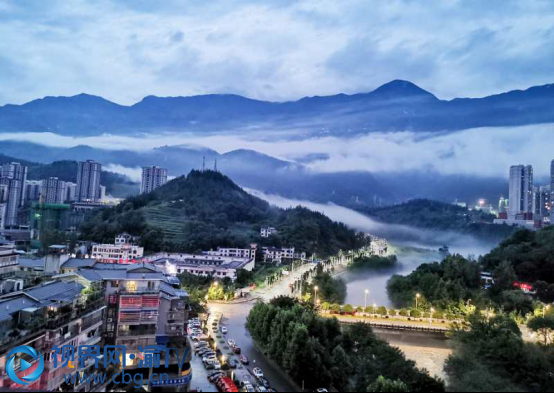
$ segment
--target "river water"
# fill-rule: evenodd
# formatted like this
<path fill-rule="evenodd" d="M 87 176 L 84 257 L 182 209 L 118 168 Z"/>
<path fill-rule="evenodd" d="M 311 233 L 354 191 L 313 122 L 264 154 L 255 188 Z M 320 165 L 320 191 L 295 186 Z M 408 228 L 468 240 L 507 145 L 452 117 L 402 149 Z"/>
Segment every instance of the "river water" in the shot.
<path fill-rule="evenodd" d="M 323 204 L 289 199 L 278 196 L 264 194 L 253 190 L 247 190 L 253 194 L 277 206 L 284 208 L 303 206 L 315 211 L 322 212 L 334 221 L 342 222 L 354 229 L 387 239 L 393 252 L 397 255 L 400 265 L 397 269 L 383 271 L 345 272 L 338 276 L 346 283 L 348 288 L 346 303 L 356 306 L 365 306 L 365 290 L 370 290 L 367 302 L 368 306 L 375 304 L 387 307 L 392 307 L 386 289 L 387 283 L 394 274 L 405 275 L 409 274 L 422 264 L 441 260 L 442 256 L 437 250 L 444 245 L 448 245 L 452 253 L 468 256 L 478 257 L 487 253 L 494 248 L 495 244 L 483 242 L 473 237 L 446 231 L 433 231 L 402 225 L 394 225 L 377 222 L 362 214 L 347 208 L 331 204 Z"/>

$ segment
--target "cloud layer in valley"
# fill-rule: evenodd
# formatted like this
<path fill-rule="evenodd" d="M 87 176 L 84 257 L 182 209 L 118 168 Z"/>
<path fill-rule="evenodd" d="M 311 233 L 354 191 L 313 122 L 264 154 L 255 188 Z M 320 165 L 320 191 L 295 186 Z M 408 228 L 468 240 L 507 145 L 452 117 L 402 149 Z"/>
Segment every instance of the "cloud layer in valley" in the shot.
<path fill-rule="evenodd" d="M 485 128 L 468 130 L 450 134 L 436 135 L 406 132 L 400 133 L 376 133 L 354 138 L 323 137 L 293 140 L 276 133 L 260 131 L 255 136 L 247 134 L 200 136 L 178 134 L 155 135 L 138 138 L 105 135 L 100 137 L 76 138 L 42 133 L 0 134 L 0 140 L 11 140 L 32 141 L 50 146 L 70 147 L 84 145 L 111 150 L 147 150 L 168 145 L 185 145 L 209 148 L 224 153 L 238 149 L 250 149 L 285 160 L 303 163 L 316 172 L 368 171 L 376 173 L 391 172 L 408 172 L 414 170 L 428 170 L 447 175 L 458 174 L 492 177 L 506 177 L 510 166 L 516 164 L 532 164 L 537 177 L 546 177 L 550 169 L 550 162 L 554 157 L 550 141 L 554 130 L 554 124 L 508 128 Z M 137 175 L 137 169 L 132 169 L 135 179 Z"/>
<path fill-rule="evenodd" d="M 216 0 L 205 2 L 190 0 L 168 0 L 163 2 L 110 0 L 69 2 L 62 0 L 44 2 L 7 0 L 0 3 L 0 104 L 21 103 L 48 95 L 72 95 L 83 92 L 103 96 L 118 103 L 132 104 L 149 95 L 191 95 L 211 93 L 236 93 L 256 98 L 280 101 L 315 95 L 369 91 L 393 79 L 411 80 L 441 97 L 477 96 L 553 82 L 554 68 L 554 3 L 550 0 L 489 0 L 444 0 L 427 4 L 412 0 Z"/>

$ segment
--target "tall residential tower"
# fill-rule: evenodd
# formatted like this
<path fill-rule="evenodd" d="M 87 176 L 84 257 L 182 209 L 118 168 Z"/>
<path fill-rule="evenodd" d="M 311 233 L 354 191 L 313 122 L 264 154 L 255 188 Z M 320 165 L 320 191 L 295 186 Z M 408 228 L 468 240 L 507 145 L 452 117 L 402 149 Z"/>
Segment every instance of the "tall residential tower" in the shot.
<path fill-rule="evenodd" d="M 100 179 L 102 166 L 101 164 L 92 160 L 86 160 L 88 161 L 78 163 L 77 185 L 75 198 L 77 202 L 97 202 L 100 198 Z"/>
<path fill-rule="evenodd" d="M 167 183 L 167 169 L 162 168 L 155 166 L 145 167 L 142 170 L 142 174 L 141 193 L 148 193 L 162 186 Z"/>
<path fill-rule="evenodd" d="M 24 194 L 25 184 L 27 177 L 27 168 L 19 163 L 15 163 L 6 164 L 1 167 L 0 176 L 0 185 L 4 185 L 7 190 L 7 200 L 5 205 L 4 220 L 4 226 L 18 225 L 18 215 L 20 207 L 22 207 L 24 203 Z"/>
<path fill-rule="evenodd" d="M 509 201 L 509 215 L 510 219 L 517 219 L 518 215 L 530 213 L 533 213 L 533 166 L 528 166 L 519 165 L 517 166 L 512 166 L 510 170 Z"/>

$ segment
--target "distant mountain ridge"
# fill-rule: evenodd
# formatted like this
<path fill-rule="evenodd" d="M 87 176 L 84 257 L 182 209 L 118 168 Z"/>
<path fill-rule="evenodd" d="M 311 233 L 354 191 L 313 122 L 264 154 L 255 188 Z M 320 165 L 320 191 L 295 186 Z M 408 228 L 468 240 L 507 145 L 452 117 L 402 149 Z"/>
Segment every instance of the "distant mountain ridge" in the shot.
<path fill-rule="evenodd" d="M 209 95 L 185 97 L 163 97 L 149 96 L 131 106 L 123 106 L 98 97 L 85 94 L 69 97 L 46 97 L 21 105 L 6 105 L 0 108 L 0 132 L 52 132 L 64 135 L 79 136 L 99 135 L 103 133 L 128 134 L 161 130 L 178 131 L 204 131 L 219 132 L 269 123 L 274 128 L 302 127 L 315 133 L 320 132 L 337 135 L 354 134 L 381 131 L 453 131 L 477 127 L 514 126 L 554 122 L 554 85 L 535 86 L 523 91 L 518 90 L 482 98 L 460 98 L 449 101 L 441 100 L 429 92 L 408 81 L 396 80 L 382 86 L 372 92 L 352 95 L 341 94 L 323 97 L 307 97 L 297 101 L 280 103 L 256 100 L 236 95 Z"/>

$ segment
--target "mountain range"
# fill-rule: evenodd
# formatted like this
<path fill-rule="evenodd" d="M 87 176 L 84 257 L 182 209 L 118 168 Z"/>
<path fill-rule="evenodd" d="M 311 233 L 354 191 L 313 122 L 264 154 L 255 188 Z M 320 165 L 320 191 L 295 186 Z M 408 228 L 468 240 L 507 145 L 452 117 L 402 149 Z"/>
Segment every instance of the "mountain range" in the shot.
<path fill-rule="evenodd" d="M 273 130 L 296 128 L 301 128 L 313 133 L 321 133 L 340 136 L 380 131 L 454 131 L 464 129 L 491 126 L 514 126 L 554 122 L 554 85 L 532 87 L 523 91 L 514 91 L 482 98 L 461 98 L 448 101 L 442 100 L 410 82 L 397 80 L 389 83 L 369 93 L 350 95 L 341 94 L 332 96 L 304 98 L 298 101 L 279 103 L 255 100 L 236 95 L 210 95 L 186 97 L 163 97 L 149 96 L 131 106 L 119 105 L 100 97 L 83 94 L 71 97 L 48 97 L 20 105 L 6 105 L 0 108 L 0 132 L 52 132 L 57 134 L 75 136 L 88 136 L 106 133 L 122 135 L 156 131 L 222 132 L 235 129 L 253 129 L 257 126 L 270 125 Z"/>

